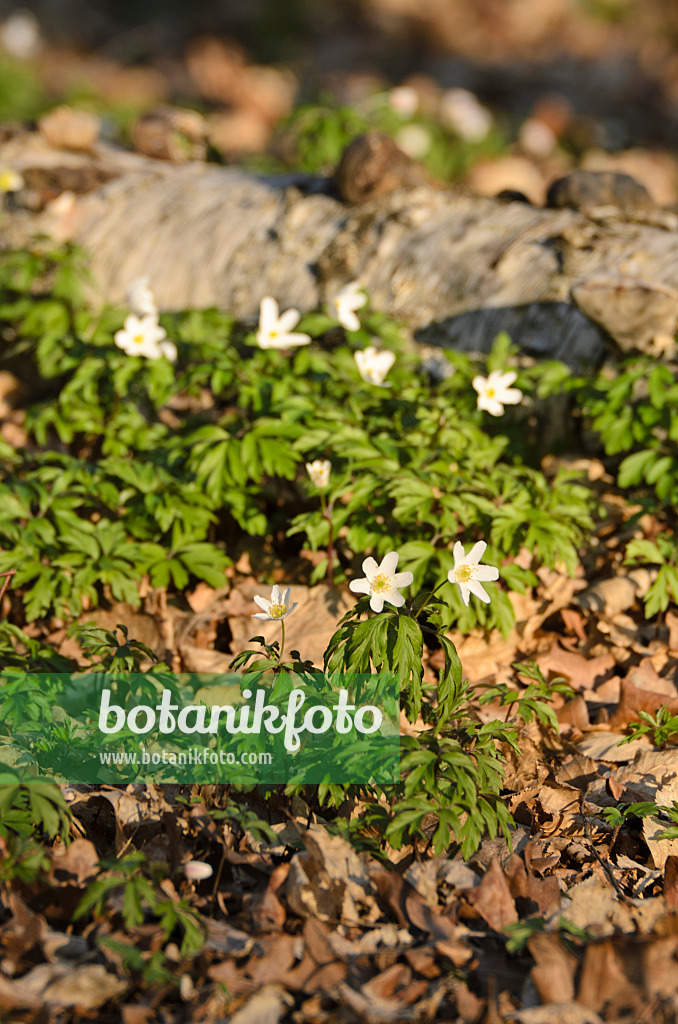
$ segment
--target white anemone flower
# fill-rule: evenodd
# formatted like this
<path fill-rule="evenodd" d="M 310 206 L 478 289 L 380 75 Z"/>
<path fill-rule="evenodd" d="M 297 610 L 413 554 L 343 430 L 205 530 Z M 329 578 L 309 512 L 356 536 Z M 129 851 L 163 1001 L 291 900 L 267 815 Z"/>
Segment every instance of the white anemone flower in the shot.
<path fill-rule="evenodd" d="M 13 193 L 21 190 L 25 184 L 23 176 L 18 172 L 8 167 L 0 167 L 0 192 L 7 193 Z"/>
<path fill-rule="evenodd" d="M 190 881 L 199 881 L 207 879 L 213 875 L 213 868 L 207 863 L 202 861 L 190 860 L 184 864 L 183 868 L 186 878 Z"/>
<path fill-rule="evenodd" d="M 148 315 L 141 318 L 131 313 L 125 320 L 123 329 L 117 331 L 114 337 L 116 345 L 129 355 L 141 356 L 152 360 L 164 357 L 173 362 L 177 357 L 177 348 L 172 342 L 166 340 L 166 332 L 159 324 L 156 316 Z"/>
<path fill-rule="evenodd" d="M 504 405 L 512 405 L 519 404 L 524 394 L 518 389 L 509 387 L 517 379 L 517 374 L 513 371 L 503 372 L 496 370 L 491 372 L 488 378 L 477 376 L 473 379 L 472 384 L 474 388 L 478 393 L 477 406 L 479 410 L 485 410 L 493 416 L 501 416 L 504 412 Z"/>
<path fill-rule="evenodd" d="M 273 585 L 271 593 L 271 600 L 269 601 L 257 595 L 253 599 L 257 606 L 263 610 L 259 613 L 255 613 L 252 617 L 265 621 L 274 620 L 283 620 L 297 607 L 298 601 L 290 606 L 290 602 L 291 588 L 288 587 L 282 594 L 279 585 Z"/>
<path fill-rule="evenodd" d="M 256 337 L 259 347 L 263 349 L 284 349 L 310 344 L 311 338 L 306 333 L 290 333 L 300 320 L 300 313 L 295 309 L 289 309 L 280 315 L 277 301 L 273 297 L 267 296 L 261 300 L 259 323 Z"/>
<path fill-rule="evenodd" d="M 354 357 L 361 376 L 364 381 L 381 387 L 391 386 L 383 383 L 386 376 L 395 361 L 395 354 L 391 351 L 378 349 L 372 345 L 365 349 L 356 351 Z"/>
<path fill-rule="evenodd" d="M 336 318 L 341 325 L 348 331 L 356 331 L 360 329 L 360 320 L 354 311 L 366 305 L 367 298 L 359 281 L 353 281 L 342 288 L 332 300 Z"/>
<path fill-rule="evenodd" d="M 454 563 L 454 568 L 449 571 L 447 578 L 450 583 L 455 583 L 459 586 L 462 599 L 465 605 L 469 605 L 470 594 L 473 594 L 485 603 L 490 603 L 490 597 L 482 586 L 482 582 L 489 582 L 498 580 L 500 571 L 495 567 L 480 564 L 480 560 L 485 552 L 487 545 L 484 541 L 477 542 L 471 549 L 468 555 L 465 554 L 463 545 L 458 540 L 453 547 Z"/>
<path fill-rule="evenodd" d="M 419 108 L 419 97 L 417 92 L 412 86 L 402 85 L 392 88 L 388 93 L 388 103 L 392 110 L 404 118 L 412 117 L 416 113 Z"/>
<path fill-rule="evenodd" d="M 132 313 L 139 317 L 150 315 L 157 316 L 158 312 L 154 296 L 149 286 L 149 276 L 144 276 L 136 279 L 130 283 L 127 292 L 127 301 Z"/>
<path fill-rule="evenodd" d="M 433 141 L 430 132 L 422 125 L 413 123 L 404 126 L 396 133 L 395 140 L 400 149 L 413 159 L 418 160 L 423 159 L 430 150 Z"/>
<path fill-rule="evenodd" d="M 324 489 L 328 487 L 329 483 L 331 468 L 331 464 L 329 460 L 316 459 L 313 462 L 305 464 L 307 472 L 314 486 L 319 489 Z"/>
<path fill-rule="evenodd" d="M 385 601 L 397 607 L 401 607 L 405 603 L 405 599 L 399 592 L 400 588 L 410 585 L 414 579 L 411 571 L 396 573 L 399 556 L 397 552 L 393 551 L 386 554 L 379 566 L 373 557 L 367 557 L 361 565 L 366 578 L 354 580 L 349 583 L 349 589 L 355 593 L 370 595 L 370 606 L 373 612 L 381 613 Z"/>
<path fill-rule="evenodd" d="M 480 142 L 486 137 L 492 126 L 493 121 L 491 113 L 481 105 L 476 96 L 470 91 L 460 88 L 454 88 L 446 91 L 440 100 L 439 115 L 444 125 L 451 129 L 463 139 L 470 142 Z"/>

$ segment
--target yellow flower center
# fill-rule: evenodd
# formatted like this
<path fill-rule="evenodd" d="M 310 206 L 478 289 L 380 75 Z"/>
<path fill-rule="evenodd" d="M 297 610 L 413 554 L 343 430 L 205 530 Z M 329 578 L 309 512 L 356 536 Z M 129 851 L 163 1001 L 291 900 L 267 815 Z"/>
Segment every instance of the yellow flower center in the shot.
<path fill-rule="evenodd" d="M 371 582 L 371 586 L 372 592 L 380 592 L 388 590 L 391 588 L 391 580 L 383 574 L 379 574 L 373 578 Z"/>
<path fill-rule="evenodd" d="M 134 335 L 132 339 L 134 343 L 139 344 L 143 344 L 145 339 L 143 334 L 139 333 L 135 335 Z"/>
<path fill-rule="evenodd" d="M 287 609 L 284 603 L 277 604 L 273 604 L 269 610 L 269 614 L 271 618 L 278 619 L 282 619 L 286 615 Z"/>
<path fill-rule="evenodd" d="M 459 583 L 467 583 L 472 578 L 473 570 L 471 566 L 464 564 L 457 567 L 455 571 L 457 579 Z"/>
<path fill-rule="evenodd" d="M 490 398 L 494 397 L 496 393 L 496 391 L 494 387 L 488 387 L 486 391 L 486 396 Z"/>

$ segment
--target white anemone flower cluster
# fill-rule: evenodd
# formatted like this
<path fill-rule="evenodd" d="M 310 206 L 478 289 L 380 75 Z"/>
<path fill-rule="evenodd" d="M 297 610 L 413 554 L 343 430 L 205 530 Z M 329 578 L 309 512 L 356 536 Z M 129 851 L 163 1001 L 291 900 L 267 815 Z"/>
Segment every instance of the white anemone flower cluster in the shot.
<path fill-rule="evenodd" d="M 362 567 L 365 577 L 361 579 L 352 580 L 349 584 L 349 589 L 353 592 L 370 596 L 370 608 L 377 613 L 382 612 L 385 601 L 397 607 L 401 607 L 406 600 L 399 592 L 400 588 L 410 585 L 414 579 L 411 571 L 396 573 L 399 556 L 397 552 L 393 551 L 386 554 L 379 565 L 373 557 L 366 558 L 363 562 Z"/>
<path fill-rule="evenodd" d="M 262 611 L 251 616 L 263 621 L 277 621 L 284 620 L 297 606 L 298 602 L 290 605 L 291 588 L 289 586 L 283 593 L 278 585 L 274 585 L 272 588 L 270 601 L 258 595 L 254 596 L 253 600 Z"/>
<path fill-rule="evenodd" d="M 293 333 L 293 329 L 299 323 L 300 317 L 299 311 L 291 308 L 280 314 L 277 301 L 272 296 L 266 296 L 261 300 L 259 321 L 256 337 L 258 346 L 263 349 L 276 349 L 281 350 L 306 345 L 311 342 L 310 336 L 303 333 Z"/>
<path fill-rule="evenodd" d="M 126 318 L 122 329 L 116 332 L 114 338 L 115 344 L 127 354 L 153 360 L 164 357 L 172 362 L 176 361 L 177 349 L 173 342 L 169 341 L 165 330 L 159 323 L 158 312 L 153 295 L 148 285 L 148 277 L 137 279 L 129 285 L 127 296 L 128 303 L 132 311 Z"/>
<path fill-rule="evenodd" d="M 356 331 L 360 329 L 360 321 L 355 311 L 361 308 L 367 303 L 367 297 L 359 281 L 353 281 L 343 287 L 335 296 L 331 304 L 336 320 L 348 331 Z"/>
<path fill-rule="evenodd" d="M 453 547 L 454 567 L 448 573 L 448 581 L 459 586 L 463 602 L 468 607 L 470 595 L 473 594 L 485 603 L 490 603 L 490 598 L 481 583 L 499 580 L 499 572 L 496 567 L 480 564 L 480 560 L 485 552 L 487 545 L 485 541 L 478 541 L 466 556 L 462 543 L 457 541 Z"/>
<path fill-rule="evenodd" d="M 378 349 L 374 346 L 370 346 L 362 350 L 355 351 L 354 356 L 360 375 L 365 382 L 380 387 L 386 387 L 391 386 L 384 383 L 385 378 L 395 361 L 395 354 L 391 351 Z"/>
<path fill-rule="evenodd" d="M 517 379 L 517 373 L 513 371 L 503 372 L 496 370 L 491 372 L 488 378 L 477 376 L 473 378 L 472 384 L 478 395 L 477 404 L 478 410 L 486 410 L 490 415 L 501 416 L 504 412 L 504 406 L 518 404 L 522 401 L 523 394 L 519 389 L 509 387 Z"/>
<path fill-rule="evenodd" d="M 310 463 L 306 463 L 305 467 L 310 478 L 314 486 L 320 490 L 326 489 L 329 484 L 331 469 L 331 464 L 329 460 L 317 459 Z"/>

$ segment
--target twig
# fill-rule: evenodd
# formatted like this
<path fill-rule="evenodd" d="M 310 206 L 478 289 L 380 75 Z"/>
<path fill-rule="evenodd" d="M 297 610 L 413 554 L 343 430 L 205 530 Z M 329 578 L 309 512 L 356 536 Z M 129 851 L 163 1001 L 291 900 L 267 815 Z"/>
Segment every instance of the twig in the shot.
<path fill-rule="evenodd" d="M 620 898 L 624 902 L 632 904 L 632 900 L 624 892 L 619 882 L 614 876 L 612 869 L 609 863 L 601 858 L 591 837 L 590 827 L 589 822 L 584 810 L 584 793 L 582 790 L 580 800 L 580 809 L 583 821 L 584 830 L 584 834 L 594 856 L 604 871 L 608 879 Z"/>
<path fill-rule="evenodd" d="M 12 576 L 15 575 L 16 571 L 15 569 L 11 569 L 4 572 L 0 573 L 0 579 L 4 579 L 0 588 L 0 601 L 1 601 L 6 591 Z"/>

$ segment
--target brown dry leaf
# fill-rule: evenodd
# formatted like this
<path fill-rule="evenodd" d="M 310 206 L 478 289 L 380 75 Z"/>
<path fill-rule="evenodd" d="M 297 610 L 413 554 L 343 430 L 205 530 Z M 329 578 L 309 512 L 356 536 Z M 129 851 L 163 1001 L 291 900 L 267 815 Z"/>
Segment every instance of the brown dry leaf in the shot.
<path fill-rule="evenodd" d="M 587 636 L 584 624 L 583 616 L 577 611 L 571 608 L 561 608 L 561 614 L 564 626 L 569 633 L 573 633 L 582 644 L 587 643 Z"/>
<path fill-rule="evenodd" d="M 672 651 L 678 651 L 678 615 L 668 609 L 665 616 L 665 625 L 669 630 L 668 648 Z"/>
<path fill-rule="evenodd" d="M 602 1019 L 598 1014 L 576 1002 L 560 1002 L 542 1006 L 532 1007 L 512 1013 L 511 1022 L 517 1024 L 603 1024 Z"/>
<path fill-rule="evenodd" d="M 406 950 L 405 957 L 411 968 L 423 977 L 432 979 L 440 976 L 441 970 L 436 961 L 434 951 L 429 947 L 418 947 L 414 949 Z"/>
<path fill-rule="evenodd" d="M 179 164 L 191 160 L 204 160 L 206 153 L 207 124 L 203 116 L 194 110 L 171 107 L 163 107 L 143 113 L 132 127 L 132 141 L 137 152 L 154 159 L 167 160 Z"/>
<path fill-rule="evenodd" d="M 612 935 L 616 932 L 641 933 L 651 932 L 655 926 L 666 914 L 666 906 L 662 898 L 644 899 L 629 899 L 622 901 L 609 883 L 604 884 L 593 876 L 569 888 L 560 909 L 549 915 L 546 921 L 548 927 L 556 927 L 560 914 L 579 927 L 588 929 L 596 936 Z"/>
<path fill-rule="evenodd" d="M 586 949 L 580 977 L 577 999 L 583 1005 L 595 1011 L 606 1011 L 606 1019 L 611 1019 L 609 1014 L 615 1007 L 631 1009 L 640 1014 L 643 1008 L 642 986 L 642 963 L 635 949 L 636 959 L 631 959 L 621 942 L 608 939 L 600 943 L 589 944 Z"/>
<path fill-rule="evenodd" d="M 286 623 L 286 651 L 299 650 L 303 659 L 311 659 L 315 664 L 322 664 L 324 652 L 331 637 L 336 629 L 336 623 L 356 602 L 347 590 L 319 585 L 311 588 L 292 585 L 291 602 L 298 602 L 298 607 Z M 243 610 L 230 614 L 228 620 L 232 635 L 231 652 L 235 655 L 246 649 L 252 636 L 263 635 L 267 643 L 280 639 L 280 624 L 272 621 L 261 621 L 251 617 L 257 609 L 253 602 L 254 594 L 270 597 L 269 588 L 256 583 L 248 584 L 238 584 L 227 600 L 235 606 L 238 599 Z"/>
<path fill-rule="evenodd" d="M 407 929 L 399 928 L 392 922 L 379 927 L 371 928 L 363 933 L 359 938 L 353 939 L 345 938 L 336 932 L 328 932 L 327 939 L 336 955 L 342 958 L 351 959 L 389 949 L 406 950 L 414 940 L 412 935 Z M 310 918 L 307 923 L 312 923 Z"/>
<path fill-rule="evenodd" d="M 626 738 L 624 733 L 605 731 L 592 731 L 577 741 L 577 746 L 580 752 L 595 761 L 602 761 L 610 763 L 625 763 L 633 760 L 637 754 L 648 751 L 651 747 L 649 739 L 645 736 L 620 746 L 620 742 Z"/>
<path fill-rule="evenodd" d="M 573 1001 L 575 993 L 574 982 L 578 964 L 577 959 L 570 950 L 566 948 L 559 933 L 543 933 L 533 934 L 528 941 L 528 949 L 535 961 L 535 966 L 531 972 L 532 981 L 542 1002 L 547 1003 L 560 1003 Z"/>
<path fill-rule="evenodd" d="M 397 1002 L 381 1000 L 377 1002 L 374 997 L 368 997 L 362 992 L 357 991 L 344 982 L 338 986 L 337 995 L 340 1001 L 349 1007 L 364 1024 L 409 1024 L 409 1022 L 421 1019 L 421 1015 L 417 1007 L 405 1006 Z"/>
<path fill-rule="evenodd" d="M 556 716 L 560 726 L 565 728 L 570 737 L 572 732 L 581 733 L 590 727 L 590 722 L 587 704 L 582 694 L 578 694 L 575 698 L 569 701 L 563 706 L 556 709 Z"/>
<path fill-rule="evenodd" d="M 424 979 L 413 979 L 411 968 L 405 964 L 397 963 L 386 969 L 362 986 L 362 993 L 371 1000 L 378 1003 L 395 1003 L 400 1006 L 416 1004 L 426 991 L 428 984 Z"/>
<path fill-rule="evenodd" d="M 278 1024 L 287 1013 L 289 1008 L 293 1003 L 293 998 L 278 985 L 267 985 L 248 999 L 247 1003 L 233 1014 L 229 1016 L 229 1024 Z"/>
<path fill-rule="evenodd" d="M 254 907 L 252 914 L 253 924 L 257 932 L 280 931 L 285 923 L 286 916 L 284 908 L 277 894 L 287 877 L 290 867 L 286 864 L 280 864 L 273 871 L 270 877 L 265 891 Z"/>
<path fill-rule="evenodd" d="M 669 855 L 666 860 L 664 867 L 664 875 L 663 894 L 668 906 L 674 909 L 678 909 L 678 856 Z"/>
<path fill-rule="evenodd" d="M 521 858 L 513 853 L 503 868 L 508 881 L 511 894 L 514 900 L 522 900 L 521 913 L 529 915 L 536 913 L 543 914 L 551 911 L 554 906 L 560 904 L 561 894 L 556 876 L 551 875 L 541 878 L 537 878 L 529 871 Z"/>
<path fill-rule="evenodd" d="M 638 720 L 638 713 L 642 711 L 654 715 L 665 704 L 674 715 L 678 710 L 678 698 L 668 699 L 666 693 L 657 693 L 638 688 L 627 678 L 622 679 L 619 704 L 610 717 L 609 723 L 611 728 L 616 729 L 626 727 L 630 722 Z"/>
<path fill-rule="evenodd" d="M 18 402 L 21 391 L 21 385 L 19 380 L 10 372 L 3 369 L 0 373 L 0 420 L 8 415 Z"/>
<path fill-rule="evenodd" d="M 38 130 L 47 143 L 54 148 L 86 152 L 92 152 L 97 142 L 101 127 L 101 122 L 97 116 L 86 111 L 73 109 L 67 106 L 59 106 L 40 118 L 38 122 Z"/>
<path fill-rule="evenodd" d="M 257 956 L 251 956 L 245 968 L 246 975 L 259 986 L 275 983 L 283 981 L 283 977 L 295 962 L 298 942 L 295 937 L 289 934 L 278 934 L 264 936 L 257 939 Z"/>
<path fill-rule="evenodd" d="M 518 917 L 507 879 L 501 867 L 499 859 L 495 857 L 491 861 L 478 886 L 463 893 L 463 898 L 467 905 L 472 908 L 475 914 L 483 918 L 492 929 L 501 933 L 505 926 L 516 922 Z"/>
<path fill-rule="evenodd" d="M 592 758 L 579 754 L 575 754 L 566 758 L 562 763 L 556 775 L 556 780 L 559 784 L 571 786 L 585 792 L 589 785 L 600 777 L 596 762 Z"/>
<path fill-rule="evenodd" d="M 208 118 L 208 139 L 211 146 L 228 159 L 265 150 L 271 136 L 271 124 L 255 109 L 237 109 L 213 114 Z"/>
<path fill-rule="evenodd" d="M 185 594 L 188 603 L 193 612 L 197 615 L 201 614 L 217 604 L 220 600 L 224 598 L 228 592 L 228 588 L 220 588 L 216 589 L 203 581 L 200 581 L 193 590 Z"/>
<path fill-rule="evenodd" d="M 607 653 L 591 659 L 575 652 L 566 651 L 556 642 L 549 651 L 537 655 L 535 659 L 538 666 L 547 679 L 551 676 L 563 676 L 575 690 L 582 690 L 593 689 L 596 681 L 609 674 L 615 666 L 615 661 L 612 655 Z"/>
<path fill-rule="evenodd" d="M 517 651 L 520 638 L 514 629 L 505 641 L 498 630 L 493 630 L 489 636 L 472 632 L 465 636 L 456 632 L 447 634 L 448 638 L 454 643 L 464 668 L 464 674 L 473 685 L 492 676 L 493 683 L 508 682 L 512 674 L 511 666 L 518 656 Z M 444 656 L 439 650 L 431 654 L 430 663 L 436 670 L 443 667 Z"/>
<path fill-rule="evenodd" d="M 47 933 L 47 925 L 44 917 L 33 912 L 15 892 L 9 890 L 3 900 L 6 909 L 11 913 L 11 917 L 0 929 L 0 950 L 2 950 L 2 969 L 7 974 L 14 974 L 24 956 L 36 946 L 41 949 Z"/>
<path fill-rule="evenodd" d="M 223 674 L 228 672 L 234 655 L 210 649 L 196 646 L 191 644 L 181 643 L 179 649 L 183 670 L 187 672 Z"/>
<path fill-rule="evenodd" d="M 204 948 L 221 956 L 225 957 L 242 958 L 248 955 L 253 948 L 254 940 L 250 935 L 228 924 L 227 922 L 204 918 L 204 922 L 208 929 L 208 935 Z"/>
<path fill-rule="evenodd" d="M 678 750 L 659 751 L 649 750 L 637 754 L 632 763 L 615 770 L 609 776 L 611 783 L 616 783 L 621 789 L 617 798 L 629 803 L 654 800 L 660 805 L 671 806 L 674 800 L 678 800 Z"/>
<path fill-rule="evenodd" d="M 347 920 L 354 922 L 359 919 L 376 920 L 380 914 L 373 895 L 367 857 L 356 853 L 349 843 L 340 836 L 330 836 L 321 826 L 312 826 L 303 835 L 303 840 L 308 852 L 332 880 L 341 880 L 345 886 L 344 894 L 343 915 Z M 368 917 L 363 917 L 366 908 L 369 912 Z"/>
<path fill-rule="evenodd" d="M 92 964 L 73 967 L 61 964 L 42 964 L 35 967 L 17 983 L 24 990 L 35 996 L 39 996 L 48 1006 L 58 1008 L 74 1007 L 83 1012 L 95 1010 L 122 995 L 127 989 L 127 983 L 110 974 L 102 965 Z"/>
<path fill-rule="evenodd" d="M 670 823 L 665 819 L 654 816 L 645 816 L 642 823 L 642 832 L 643 838 L 649 848 L 654 866 L 658 869 L 663 869 L 668 858 L 674 856 L 678 856 L 678 839 L 672 839 L 660 838 L 661 834 Z"/>
<path fill-rule="evenodd" d="M 86 885 L 96 877 L 99 871 L 99 856 L 93 843 L 83 837 L 76 837 L 68 847 L 62 846 L 55 847 L 50 851 L 53 879 L 56 883 L 80 886 Z"/>
<path fill-rule="evenodd" d="M 552 817 L 558 824 L 559 829 L 566 832 L 574 827 L 580 818 L 580 791 L 574 787 L 548 782 L 539 791 L 537 798 L 544 812 Z"/>
<path fill-rule="evenodd" d="M 574 597 L 574 604 L 599 616 L 609 618 L 632 607 L 637 600 L 645 596 L 657 574 L 656 570 L 634 569 L 626 574 L 600 581 Z"/>
<path fill-rule="evenodd" d="M 643 659 L 639 665 L 631 667 L 626 676 L 626 680 L 638 689 L 649 691 L 658 694 L 664 694 L 670 698 L 678 698 L 678 692 L 673 681 L 658 674 L 652 659 L 648 657 Z"/>

